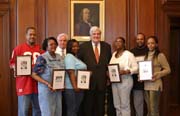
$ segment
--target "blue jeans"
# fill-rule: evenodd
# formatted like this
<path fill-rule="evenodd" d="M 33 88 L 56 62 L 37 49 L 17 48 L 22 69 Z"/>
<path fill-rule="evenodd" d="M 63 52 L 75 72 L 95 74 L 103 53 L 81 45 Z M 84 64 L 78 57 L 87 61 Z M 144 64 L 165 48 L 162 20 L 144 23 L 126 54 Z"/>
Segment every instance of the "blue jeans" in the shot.
<path fill-rule="evenodd" d="M 147 116 L 159 116 L 159 103 L 160 91 L 153 91 L 151 90 L 147 91 L 146 89 L 145 94 L 145 100 L 147 104 L 148 113 Z"/>
<path fill-rule="evenodd" d="M 72 89 L 66 89 L 64 93 L 66 106 L 67 110 L 67 116 L 77 116 L 77 114 L 79 110 L 80 105 L 83 99 L 83 95 L 84 95 L 82 91 L 80 92 L 76 92 Z"/>
<path fill-rule="evenodd" d="M 38 98 L 38 94 L 30 94 L 26 95 L 18 96 L 18 116 L 28 116 L 29 106 L 30 108 L 30 103 L 32 103 L 32 115 L 35 116 L 41 116 L 41 114 L 39 106 Z"/>
<path fill-rule="evenodd" d="M 53 92 L 49 90 L 49 88 L 48 87 L 38 86 L 39 94 L 38 99 L 39 97 L 39 103 L 41 111 L 42 116 L 62 116 L 62 95 L 61 91 L 57 90 Z"/>

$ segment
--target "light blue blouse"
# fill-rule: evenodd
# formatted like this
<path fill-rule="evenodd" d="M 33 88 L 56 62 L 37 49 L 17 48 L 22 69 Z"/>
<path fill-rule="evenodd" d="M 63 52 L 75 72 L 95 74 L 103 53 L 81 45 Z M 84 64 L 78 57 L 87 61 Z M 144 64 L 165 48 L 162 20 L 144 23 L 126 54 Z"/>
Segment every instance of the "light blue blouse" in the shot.
<path fill-rule="evenodd" d="M 87 69 L 87 67 L 85 63 L 84 63 L 73 55 L 69 53 L 68 53 L 65 58 L 64 60 L 65 62 L 65 69 L 72 69 L 76 71 L 80 69 L 82 70 L 83 68 L 83 70 Z M 66 71 L 65 82 L 65 88 L 68 89 L 73 89 L 70 79 L 70 78 L 67 72 Z"/>

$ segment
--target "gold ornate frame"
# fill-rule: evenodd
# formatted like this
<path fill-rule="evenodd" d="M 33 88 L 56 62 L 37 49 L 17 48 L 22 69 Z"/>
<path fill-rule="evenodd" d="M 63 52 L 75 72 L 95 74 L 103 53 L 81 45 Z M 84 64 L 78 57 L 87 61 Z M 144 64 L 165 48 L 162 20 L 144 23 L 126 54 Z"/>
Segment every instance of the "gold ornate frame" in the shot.
<path fill-rule="evenodd" d="M 102 33 L 101 36 L 101 40 L 104 40 L 104 32 L 105 28 L 104 30 L 105 19 L 104 16 L 105 18 L 104 5 L 104 0 L 98 0 L 94 1 L 86 0 L 71 0 L 70 5 L 71 3 L 71 7 L 70 12 L 71 10 L 70 16 L 71 14 L 70 19 L 71 22 L 70 27 L 70 34 L 71 39 L 75 39 L 79 41 L 88 41 L 90 40 L 90 36 L 89 35 L 85 36 L 77 35 L 75 33 L 75 26 L 77 22 L 78 18 L 80 15 L 80 10 L 83 10 L 81 9 L 86 8 L 91 9 L 89 10 L 93 12 L 95 18 L 94 18 L 96 22 L 97 25 L 93 25 L 96 26 L 97 26 L 101 29 Z"/>

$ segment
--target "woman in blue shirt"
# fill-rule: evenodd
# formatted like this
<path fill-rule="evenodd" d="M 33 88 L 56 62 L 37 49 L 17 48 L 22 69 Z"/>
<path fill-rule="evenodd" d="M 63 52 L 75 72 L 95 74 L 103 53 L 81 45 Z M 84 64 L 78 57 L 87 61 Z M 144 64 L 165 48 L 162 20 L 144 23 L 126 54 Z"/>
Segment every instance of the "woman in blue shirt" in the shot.
<path fill-rule="evenodd" d="M 77 88 L 77 70 L 82 69 L 80 70 L 84 69 L 83 70 L 87 69 L 87 68 L 86 64 L 82 62 L 82 61 L 77 58 L 77 54 L 79 49 L 79 42 L 74 39 L 70 40 L 69 40 L 67 44 L 67 54 L 64 60 L 65 62 L 65 68 L 67 72 L 65 80 L 65 101 L 67 108 L 67 116 L 77 116 L 78 110 L 83 98 L 83 91 Z"/>
<path fill-rule="evenodd" d="M 55 53 L 57 45 L 58 45 L 56 39 L 53 37 L 49 37 L 43 41 L 43 45 L 42 46 L 43 48 L 46 52 L 42 54 L 42 55 L 38 57 L 33 71 L 32 77 L 36 80 L 38 81 L 38 95 L 39 103 L 41 111 L 42 116 L 62 116 L 62 100 L 61 91 L 59 90 L 53 90 L 52 87 L 51 82 L 52 84 L 52 70 L 55 69 L 64 69 L 64 63 L 60 56 L 60 55 Z"/>

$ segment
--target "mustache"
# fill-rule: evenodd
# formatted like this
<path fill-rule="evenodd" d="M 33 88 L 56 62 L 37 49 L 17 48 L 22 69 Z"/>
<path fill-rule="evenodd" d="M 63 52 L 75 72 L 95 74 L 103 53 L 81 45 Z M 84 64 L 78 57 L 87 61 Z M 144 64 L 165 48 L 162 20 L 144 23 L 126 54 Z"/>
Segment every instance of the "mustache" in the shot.
<path fill-rule="evenodd" d="M 35 37 L 31 37 L 30 39 L 37 39 Z"/>

